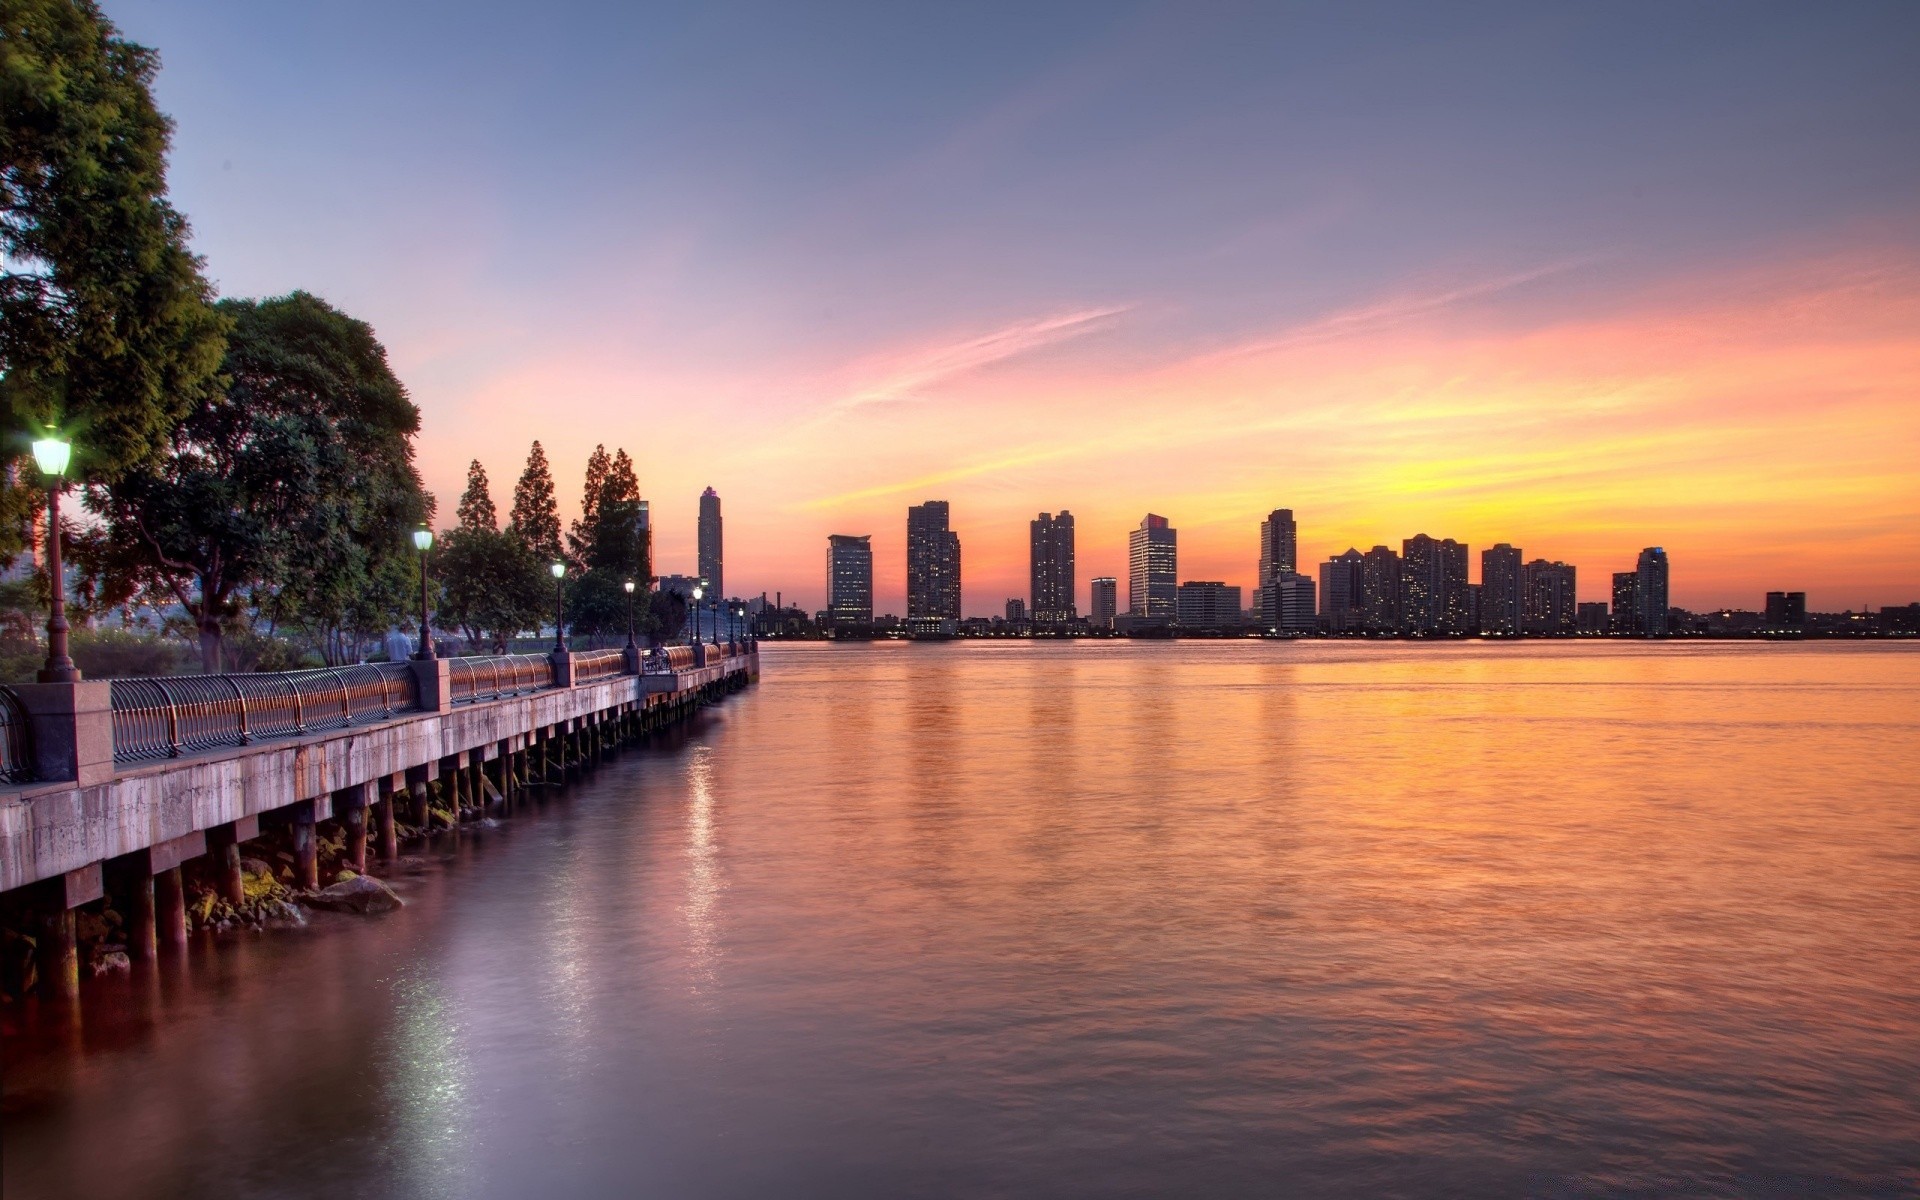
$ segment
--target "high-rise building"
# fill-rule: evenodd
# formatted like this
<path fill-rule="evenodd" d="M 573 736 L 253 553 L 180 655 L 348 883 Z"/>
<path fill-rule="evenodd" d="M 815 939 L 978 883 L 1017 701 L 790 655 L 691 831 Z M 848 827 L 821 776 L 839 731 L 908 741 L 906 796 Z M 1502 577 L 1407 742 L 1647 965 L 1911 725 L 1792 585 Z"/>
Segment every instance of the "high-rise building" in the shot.
<path fill-rule="evenodd" d="M 1648 547 L 1640 553 L 1636 569 L 1640 632 L 1650 637 L 1665 637 L 1669 631 L 1669 569 L 1666 553 L 1662 547 Z"/>
<path fill-rule="evenodd" d="M 1030 524 L 1030 602 L 1033 621 L 1039 625 L 1056 625 L 1071 622 L 1077 614 L 1075 578 L 1075 529 L 1073 516 L 1063 509 L 1057 516 L 1042 512 Z"/>
<path fill-rule="evenodd" d="M 1149 513 L 1129 537 L 1130 596 L 1130 615 L 1172 621 L 1177 620 L 1177 531 L 1170 527 L 1167 518 Z"/>
<path fill-rule="evenodd" d="M 1026 622 L 1028 610 L 1025 602 L 1018 597 L 1008 598 L 1005 604 L 1005 620 L 1010 623 L 1019 624 Z"/>
<path fill-rule="evenodd" d="M 1362 603 L 1365 630 L 1374 633 L 1396 633 L 1402 630 L 1402 565 L 1399 555 L 1388 546 L 1377 545 L 1362 556 Z"/>
<path fill-rule="evenodd" d="M 1576 568 L 1571 564 L 1537 558 L 1522 567 L 1523 627 L 1529 633 L 1554 635 L 1574 633 L 1577 627 Z"/>
<path fill-rule="evenodd" d="M 949 527 L 949 504 L 945 501 L 928 501 L 908 509 L 907 536 L 907 573 L 908 617 L 948 618 L 957 621 L 961 614 L 960 565 L 960 545 L 958 537 Z"/>
<path fill-rule="evenodd" d="M 1450 539 L 1438 540 L 1421 533 L 1403 542 L 1402 567 L 1402 624 L 1407 632 L 1417 634 L 1460 634 L 1466 632 L 1470 623 L 1467 565 L 1468 546 Z"/>
<path fill-rule="evenodd" d="M 1260 525 L 1260 551 L 1258 573 L 1262 586 L 1281 575 L 1294 572 L 1297 568 L 1297 526 L 1291 509 L 1275 509 Z"/>
<path fill-rule="evenodd" d="M 1770 633 L 1789 634 L 1804 632 L 1806 625 L 1806 596 L 1804 592 L 1767 592 L 1765 607 L 1765 630 Z"/>
<path fill-rule="evenodd" d="M 1314 632 L 1317 626 L 1315 602 L 1316 587 L 1312 577 L 1296 572 L 1287 572 L 1277 577 L 1271 586 L 1273 620 L 1269 627 L 1285 634 L 1306 634 Z"/>
<path fill-rule="evenodd" d="M 1612 610 L 1610 616 L 1610 632 L 1624 635 L 1639 634 L 1645 631 L 1641 621 L 1642 612 L 1638 592 L 1639 576 L 1637 571 L 1613 572 L 1612 579 Z"/>
<path fill-rule="evenodd" d="M 721 506 L 718 494 L 712 487 L 707 487 L 700 497 L 697 533 L 697 547 L 698 573 L 705 580 L 708 594 L 716 598 L 724 597 Z"/>
<path fill-rule="evenodd" d="M 1117 578 L 1109 576 L 1094 577 L 1091 583 L 1090 606 L 1090 624 L 1095 628 L 1111 630 L 1114 625 L 1114 619 L 1117 614 Z"/>
<path fill-rule="evenodd" d="M 1478 632 L 1500 636 L 1516 636 L 1523 631 L 1524 600 L 1521 551 L 1507 543 L 1500 543 L 1482 552 L 1481 578 L 1478 609 Z"/>
<path fill-rule="evenodd" d="M 873 574 L 870 535 L 830 535 L 827 566 L 827 615 L 834 624 L 866 625 L 873 622 Z"/>
<path fill-rule="evenodd" d="M 1192 629 L 1219 629 L 1237 627 L 1241 621 L 1241 588 L 1217 581 L 1191 581 L 1178 584 L 1176 592 L 1177 621 L 1182 627 Z"/>
<path fill-rule="evenodd" d="M 1320 565 L 1319 595 L 1321 624 L 1331 632 L 1344 632 L 1363 628 L 1365 618 L 1365 557 L 1354 547 L 1342 554 L 1331 557 Z"/>

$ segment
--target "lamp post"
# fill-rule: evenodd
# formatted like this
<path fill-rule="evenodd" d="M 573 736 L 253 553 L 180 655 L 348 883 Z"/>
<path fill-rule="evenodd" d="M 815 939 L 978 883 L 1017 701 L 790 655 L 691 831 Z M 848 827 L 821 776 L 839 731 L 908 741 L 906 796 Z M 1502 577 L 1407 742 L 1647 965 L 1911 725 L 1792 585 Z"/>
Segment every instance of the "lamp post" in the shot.
<path fill-rule="evenodd" d="M 563 633 L 564 625 L 564 603 L 563 580 L 566 569 L 564 562 L 556 561 L 551 564 L 550 570 L 556 582 L 556 639 L 554 647 L 554 653 L 564 653 L 566 649 Z"/>
<path fill-rule="evenodd" d="M 690 644 L 698 643 L 701 639 L 700 601 L 703 595 L 703 588 L 696 584 L 691 591 L 691 605 L 694 624 L 693 635 L 690 640 Z"/>
<path fill-rule="evenodd" d="M 420 640 L 418 650 L 414 657 L 418 660 L 427 661 L 435 659 L 435 651 L 432 643 L 428 610 L 429 596 L 428 555 L 435 537 L 428 525 L 423 524 L 413 532 L 412 538 L 420 557 L 420 578 L 421 582 L 420 605 Z"/>
<path fill-rule="evenodd" d="M 47 481 L 49 499 L 48 514 L 48 564 L 51 599 L 49 620 L 47 626 L 49 651 L 45 666 L 38 674 L 39 681 L 49 683 L 72 683 L 81 680 L 81 673 L 70 657 L 68 634 L 69 626 L 65 610 L 64 577 L 61 554 L 61 535 L 58 503 L 71 453 L 70 443 L 49 435 L 32 443 L 32 450 L 36 463 Z"/>
<path fill-rule="evenodd" d="M 630 651 L 636 650 L 634 616 L 634 597 L 636 586 L 634 581 L 630 579 L 625 581 L 624 588 L 627 599 L 627 616 L 628 632 L 626 648 Z"/>

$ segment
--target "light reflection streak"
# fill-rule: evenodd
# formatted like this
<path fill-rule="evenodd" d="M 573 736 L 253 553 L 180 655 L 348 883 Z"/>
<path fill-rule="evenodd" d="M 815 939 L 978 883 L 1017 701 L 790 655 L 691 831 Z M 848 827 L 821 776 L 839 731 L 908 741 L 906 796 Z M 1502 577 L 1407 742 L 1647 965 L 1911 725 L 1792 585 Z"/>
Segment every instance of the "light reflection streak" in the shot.
<path fill-rule="evenodd" d="M 395 990 L 395 1021 L 392 1050 L 392 1106 L 397 1122 L 394 1155 L 398 1170 L 407 1183 L 400 1191 L 411 1196 L 460 1198 L 472 1194 L 473 1134 L 476 1127 L 471 1083 L 473 1074 L 461 1027 L 436 978 L 425 976 L 399 982 Z"/>
<path fill-rule="evenodd" d="M 688 769 L 690 800 L 687 823 L 688 843 L 687 899 L 684 908 L 688 932 L 687 951 L 694 995 L 711 992 L 716 988 L 719 953 L 716 911 L 719 895 L 724 888 L 714 836 L 713 766 L 710 747 L 702 745 L 693 749 Z"/>

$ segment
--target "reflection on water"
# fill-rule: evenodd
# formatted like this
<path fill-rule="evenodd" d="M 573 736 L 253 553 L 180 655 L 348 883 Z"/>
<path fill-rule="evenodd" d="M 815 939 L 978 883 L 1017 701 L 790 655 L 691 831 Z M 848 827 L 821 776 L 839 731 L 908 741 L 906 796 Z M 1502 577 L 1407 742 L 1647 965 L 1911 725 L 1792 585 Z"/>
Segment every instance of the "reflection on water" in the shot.
<path fill-rule="evenodd" d="M 325 919 L 305 933 L 230 942 L 188 965 L 100 988 L 74 1045 L 12 1039 L 6 1083 L 6 1196 L 557 1196 L 1914 1194 L 1920 1162 L 1920 653 L 1889 646 L 957 644 L 769 647 L 763 684 L 704 716 L 693 736 L 616 760 L 563 799 L 458 843 L 401 880 L 410 907 L 386 920 Z"/>

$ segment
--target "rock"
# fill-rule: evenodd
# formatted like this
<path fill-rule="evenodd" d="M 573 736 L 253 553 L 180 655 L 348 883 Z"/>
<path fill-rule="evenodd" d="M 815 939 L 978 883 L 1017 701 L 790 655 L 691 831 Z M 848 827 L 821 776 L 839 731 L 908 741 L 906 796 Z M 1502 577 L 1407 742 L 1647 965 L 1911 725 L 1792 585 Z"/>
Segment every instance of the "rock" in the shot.
<path fill-rule="evenodd" d="M 336 883 L 304 898 L 303 902 L 309 906 L 327 910 L 368 915 L 389 912 L 401 907 L 403 903 L 397 895 L 381 881 L 369 876 L 358 876 Z"/>
<path fill-rule="evenodd" d="M 273 867 L 263 860 L 255 857 L 243 857 L 240 861 L 240 866 L 243 873 L 262 876 L 271 876 L 273 872 Z"/>
<path fill-rule="evenodd" d="M 93 973 L 99 975 L 116 970 L 125 970 L 130 968 L 129 956 L 122 950 L 117 949 L 96 955 L 92 965 Z"/>

